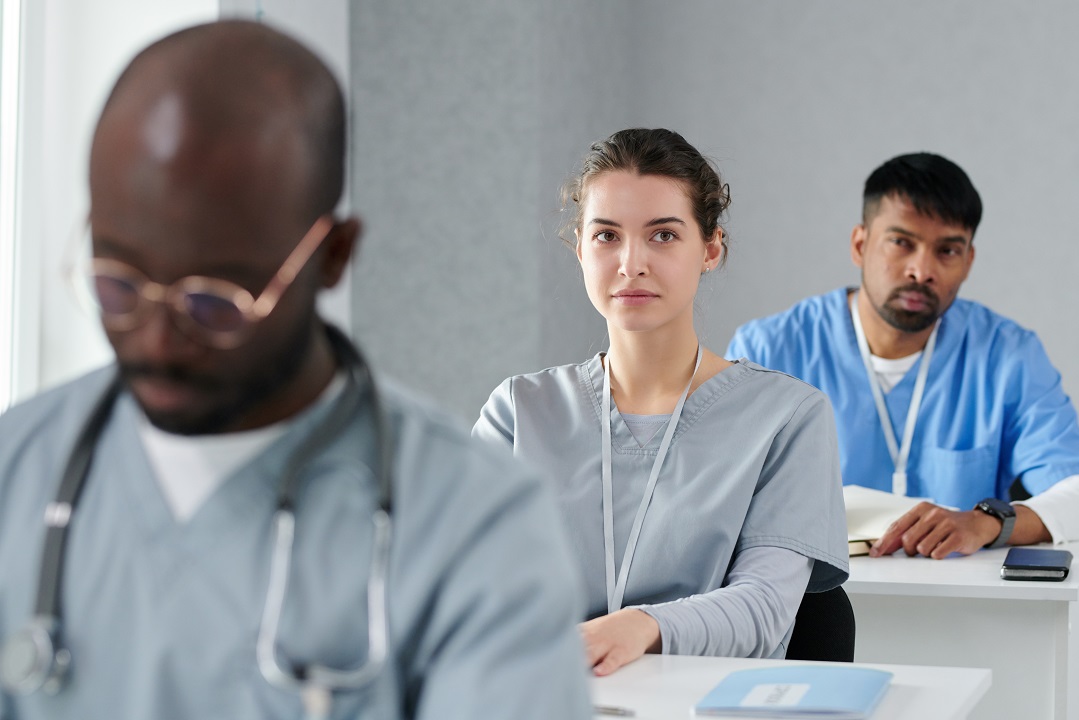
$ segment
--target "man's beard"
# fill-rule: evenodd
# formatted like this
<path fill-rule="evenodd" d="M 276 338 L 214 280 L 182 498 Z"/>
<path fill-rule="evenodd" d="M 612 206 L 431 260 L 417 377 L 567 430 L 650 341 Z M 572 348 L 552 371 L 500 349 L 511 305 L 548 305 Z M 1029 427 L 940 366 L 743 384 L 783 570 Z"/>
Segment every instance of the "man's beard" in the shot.
<path fill-rule="evenodd" d="M 144 364 L 120 363 L 120 373 L 129 386 L 132 380 L 142 378 L 167 380 L 187 385 L 197 390 L 205 397 L 215 398 L 216 402 L 189 412 L 161 412 L 139 404 L 149 421 L 156 427 L 169 433 L 189 436 L 220 433 L 237 424 L 248 413 L 286 386 L 294 379 L 312 346 L 309 326 L 301 325 L 289 340 L 283 343 L 281 353 L 273 360 L 256 365 L 256 371 L 222 378 L 192 371 L 178 366 L 151 366 Z"/>
<path fill-rule="evenodd" d="M 916 283 L 910 284 L 894 289 L 883 304 L 874 307 L 880 317 L 888 324 L 898 330 L 909 333 L 915 333 L 923 331 L 931 327 L 940 316 L 940 299 L 930 287 Z M 920 293 L 926 298 L 928 307 L 924 310 L 916 311 L 904 310 L 891 305 L 892 301 L 897 300 L 902 293 Z"/>

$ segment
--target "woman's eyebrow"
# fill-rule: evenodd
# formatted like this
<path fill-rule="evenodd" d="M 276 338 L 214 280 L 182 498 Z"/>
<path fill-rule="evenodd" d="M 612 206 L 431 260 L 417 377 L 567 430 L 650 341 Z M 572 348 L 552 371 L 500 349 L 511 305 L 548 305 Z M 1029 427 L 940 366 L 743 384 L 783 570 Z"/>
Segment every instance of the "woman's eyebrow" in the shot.
<path fill-rule="evenodd" d="M 675 216 L 671 216 L 669 217 L 663 217 L 654 219 L 648 222 L 645 226 L 650 227 L 658 225 L 671 224 L 677 223 L 684 226 L 687 224 L 682 219 Z"/>

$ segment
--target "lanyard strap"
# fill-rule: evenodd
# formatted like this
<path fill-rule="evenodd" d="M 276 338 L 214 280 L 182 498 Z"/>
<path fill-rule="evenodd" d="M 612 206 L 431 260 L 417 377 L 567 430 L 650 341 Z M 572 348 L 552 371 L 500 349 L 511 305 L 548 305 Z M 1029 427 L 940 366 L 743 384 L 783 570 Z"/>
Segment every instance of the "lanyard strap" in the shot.
<path fill-rule="evenodd" d="M 902 445 L 897 447 L 897 441 L 877 375 L 872 366 L 870 350 L 860 318 L 858 306 L 858 294 L 856 293 L 851 304 L 851 314 L 859 348 L 877 409 L 879 419 L 894 466 L 892 481 L 892 492 L 903 496 L 907 495 L 907 475 L 906 470 L 915 427 L 926 383 L 940 323 L 939 317 L 928 339 L 921 358 L 914 390 L 907 413 L 902 441 Z"/>
<path fill-rule="evenodd" d="M 703 356 L 703 349 L 699 344 L 694 370 L 671 415 L 634 520 L 616 582 L 615 575 L 614 549 L 611 417 L 611 393 L 609 352 L 605 360 L 603 397 L 602 440 L 602 500 L 606 581 L 608 612 L 612 613 L 621 608 L 625 592 L 630 567 L 643 522 L 653 494 L 663 462 L 665 458 L 684 405 Z"/>

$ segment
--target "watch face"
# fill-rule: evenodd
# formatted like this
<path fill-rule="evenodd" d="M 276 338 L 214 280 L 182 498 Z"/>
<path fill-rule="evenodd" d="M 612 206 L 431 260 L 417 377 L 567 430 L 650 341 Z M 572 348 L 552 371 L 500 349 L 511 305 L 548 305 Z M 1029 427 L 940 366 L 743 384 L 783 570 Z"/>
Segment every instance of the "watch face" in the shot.
<path fill-rule="evenodd" d="M 1015 508 L 1010 504 L 996 498 L 985 498 L 976 506 L 982 511 L 1002 519 L 1015 516 Z"/>

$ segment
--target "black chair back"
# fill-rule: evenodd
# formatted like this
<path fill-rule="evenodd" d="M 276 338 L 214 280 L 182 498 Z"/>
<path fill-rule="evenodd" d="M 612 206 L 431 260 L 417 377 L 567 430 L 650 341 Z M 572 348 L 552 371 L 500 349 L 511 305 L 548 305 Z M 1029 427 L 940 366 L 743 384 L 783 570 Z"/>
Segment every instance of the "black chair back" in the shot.
<path fill-rule="evenodd" d="M 819 593 L 805 593 L 796 617 L 795 625 L 786 654 L 786 659 L 818 661 L 853 662 L 855 646 L 855 615 L 849 599 L 841 586 Z"/>

